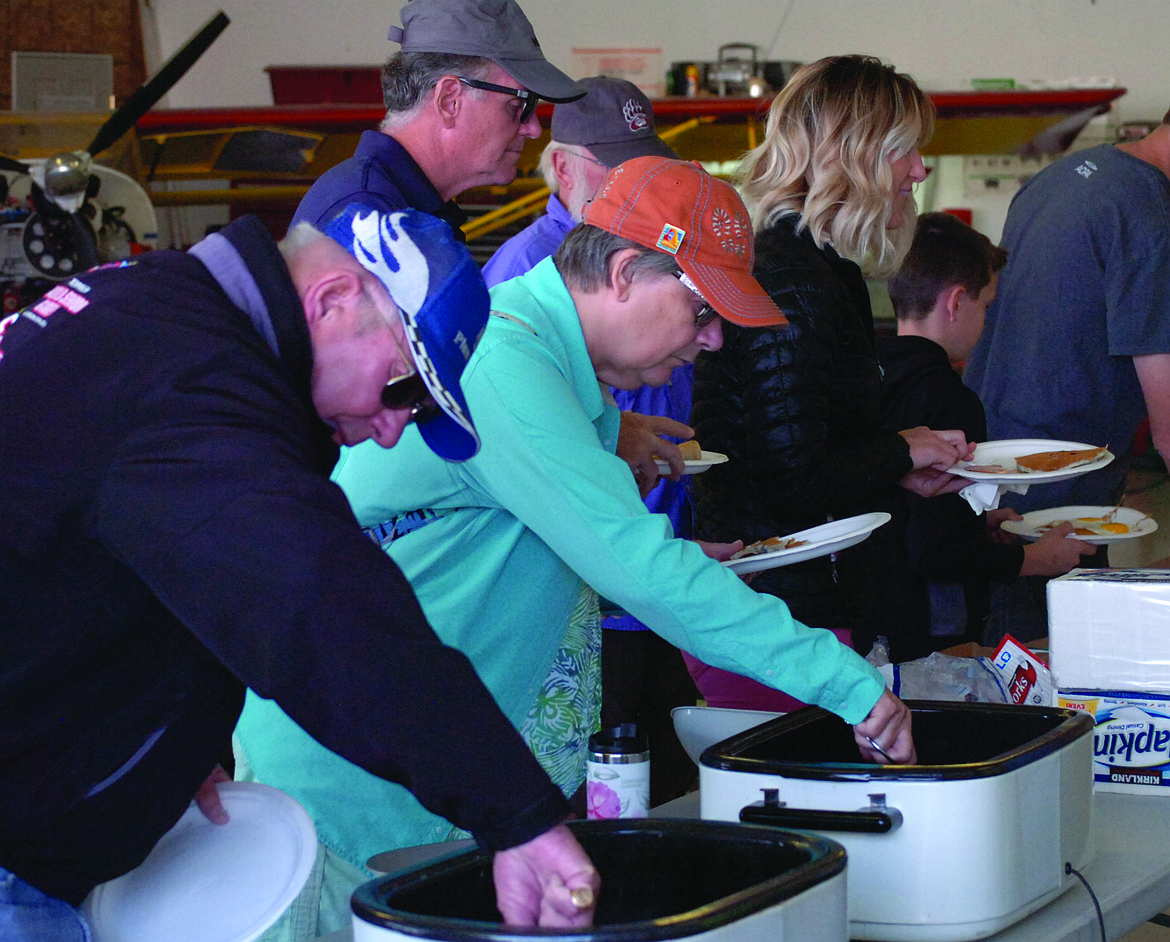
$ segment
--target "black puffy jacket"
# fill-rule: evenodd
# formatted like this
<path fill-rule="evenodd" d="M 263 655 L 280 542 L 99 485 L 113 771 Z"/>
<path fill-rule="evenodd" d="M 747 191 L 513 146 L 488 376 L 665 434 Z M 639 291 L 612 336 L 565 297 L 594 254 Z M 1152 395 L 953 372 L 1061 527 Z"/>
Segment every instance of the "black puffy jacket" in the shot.
<path fill-rule="evenodd" d="M 724 323 L 724 347 L 697 360 L 692 423 L 705 450 L 726 453 L 730 460 L 692 479 L 696 537 L 707 540 L 753 540 L 788 534 L 836 519 L 879 509 L 879 496 L 912 469 L 908 446 L 898 434 L 881 427 L 881 376 L 875 352 L 872 312 L 861 269 L 828 247 L 819 250 L 808 233 L 796 234 L 797 216 L 787 216 L 757 235 L 755 276 L 791 321 L 786 328 L 746 328 Z M 864 543 L 837 555 L 761 572 L 752 587 L 784 598 L 797 618 L 817 627 L 854 628 L 864 616 L 870 596 Z"/>

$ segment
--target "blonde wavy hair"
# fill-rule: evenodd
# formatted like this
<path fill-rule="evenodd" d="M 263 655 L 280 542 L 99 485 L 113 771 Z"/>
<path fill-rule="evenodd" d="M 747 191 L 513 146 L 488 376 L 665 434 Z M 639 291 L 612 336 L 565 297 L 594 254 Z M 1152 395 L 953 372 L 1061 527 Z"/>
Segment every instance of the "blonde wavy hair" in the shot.
<path fill-rule="evenodd" d="M 800 216 L 799 230 L 807 229 L 820 247 L 830 244 L 838 253 L 862 266 L 869 275 L 880 277 L 894 273 L 913 239 L 916 214 L 912 198 L 905 202 L 902 223 L 896 230 L 887 229 L 893 206 L 894 184 L 891 161 L 925 145 L 934 132 L 934 104 L 909 76 L 871 56 L 846 55 L 822 59 L 799 68 L 772 101 L 763 142 L 744 157 L 737 179 L 757 231 L 772 225 L 781 216 L 794 213 Z"/>

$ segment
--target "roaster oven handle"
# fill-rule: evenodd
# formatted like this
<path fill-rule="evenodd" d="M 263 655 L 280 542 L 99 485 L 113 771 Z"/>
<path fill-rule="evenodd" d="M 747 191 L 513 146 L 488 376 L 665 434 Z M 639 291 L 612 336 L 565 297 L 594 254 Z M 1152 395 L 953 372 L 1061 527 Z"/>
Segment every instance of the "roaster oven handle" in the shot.
<path fill-rule="evenodd" d="M 776 799 L 775 795 L 766 795 L 763 801 L 753 803 L 742 808 L 739 815 L 741 822 L 805 830 L 853 832 L 880 834 L 892 832 L 902 825 L 903 817 L 899 810 L 885 805 L 883 796 L 868 807 L 854 811 L 791 808 Z"/>

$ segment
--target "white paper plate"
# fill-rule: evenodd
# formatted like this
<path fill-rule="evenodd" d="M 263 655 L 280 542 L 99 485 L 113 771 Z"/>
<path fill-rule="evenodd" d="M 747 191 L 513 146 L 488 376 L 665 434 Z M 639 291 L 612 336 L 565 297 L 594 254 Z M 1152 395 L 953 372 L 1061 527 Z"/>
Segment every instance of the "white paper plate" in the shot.
<path fill-rule="evenodd" d="M 1102 517 L 1112 512 L 1112 520 L 1129 526 L 1129 532 L 1124 533 L 1077 536 L 1069 533 L 1069 537 L 1096 545 L 1102 545 L 1146 535 L 1157 530 L 1158 524 L 1152 517 L 1131 508 L 1120 507 L 1115 510 L 1110 506 L 1092 506 L 1075 505 L 1025 513 L 1020 521 L 1004 521 L 1001 526 L 1005 531 L 1018 535 L 1027 540 L 1034 541 L 1039 539 L 1045 534 L 1040 528 L 1057 521 L 1071 521 L 1077 527 L 1077 518 L 1091 518 Z"/>
<path fill-rule="evenodd" d="M 1051 483 L 1067 480 L 1100 469 L 1114 460 L 1114 455 L 1109 452 L 1096 461 L 1073 468 L 1053 471 L 996 473 L 967 470 L 970 465 L 994 465 L 1004 460 L 1046 451 L 1081 450 L 1094 449 L 1100 446 L 1076 442 L 1036 439 L 1013 439 L 984 442 L 977 445 L 973 458 L 967 462 L 962 462 L 950 468 L 950 473 L 975 481 L 989 481 L 999 483 Z"/>
<path fill-rule="evenodd" d="M 701 458 L 684 461 L 684 474 L 691 475 L 704 472 L 714 465 L 723 463 L 728 460 L 726 455 L 720 453 L 701 451 Z M 656 459 L 660 474 L 671 474 L 671 469 L 669 463 L 661 459 Z"/>
<path fill-rule="evenodd" d="M 876 528 L 888 522 L 892 518 L 888 512 L 873 512 L 835 521 L 795 533 L 783 535 L 787 539 L 795 539 L 807 541 L 804 545 L 723 562 L 722 564 L 739 574 L 744 574 L 784 566 L 837 552 L 861 542 Z"/>
<path fill-rule="evenodd" d="M 250 942 L 260 936 L 285 910 L 306 882 L 316 857 L 317 839 L 311 818 L 295 800 L 277 789 L 257 783 L 230 782 L 218 785 L 220 798 L 231 819 L 225 826 L 211 823 L 193 803 L 137 869 L 96 887 L 82 906 L 93 930 L 94 942 Z"/>

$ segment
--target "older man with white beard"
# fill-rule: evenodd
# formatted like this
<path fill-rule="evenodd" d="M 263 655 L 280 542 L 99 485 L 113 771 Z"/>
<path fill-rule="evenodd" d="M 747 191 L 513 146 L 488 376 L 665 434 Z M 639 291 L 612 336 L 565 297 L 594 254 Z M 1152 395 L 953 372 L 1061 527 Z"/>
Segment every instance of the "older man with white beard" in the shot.
<path fill-rule="evenodd" d="M 482 270 L 489 287 L 527 272 L 538 262 L 554 253 L 568 232 L 583 218 L 584 207 L 594 196 L 609 170 L 626 160 L 641 156 L 676 157 L 675 152 L 657 135 L 650 100 L 631 82 L 616 78 L 598 76 L 581 79 L 578 83 L 587 90 L 584 97 L 554 106 L 550 129 L 550 140 L 542 154 L 539 168 L 551 192 L 545 214 L 502 244 Z"/>

